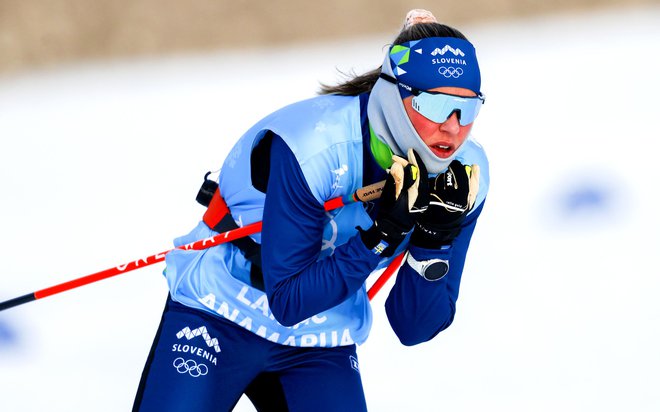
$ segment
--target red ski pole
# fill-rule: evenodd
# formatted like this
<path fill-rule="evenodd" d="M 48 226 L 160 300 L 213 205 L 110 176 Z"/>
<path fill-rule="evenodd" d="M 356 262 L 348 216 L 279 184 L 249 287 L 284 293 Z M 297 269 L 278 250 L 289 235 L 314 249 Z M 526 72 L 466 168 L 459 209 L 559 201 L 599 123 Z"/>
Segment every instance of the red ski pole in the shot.
<path fill-rule="evenodd" d="M 375 283 L 371 287 L 368 291 L 368 297 L 371 301 L 374 297 L 382 288 L 390 278 L 400 266 L 406 253 L 407 252 L 403 252 L 394 258 L 394 259 L 377 279 Z"/>
<path fill-rule="evenodd" d="M 175 249 L 171 249 L 166 251 L 152 255 L 111 268 L 27 294 L 0 303 L 0 311 L 23 304 L 57 294 L 92 283 L 155 264 L 164 260 L 167 253 Z M 224 232 L 212 237 L 196 241 L 178 248 L 186 250 L 202 250 L 262 231 L 262 222 L 256 222 L 246 226 Z M 328 211 L 339 208 L 351 203 L 368 201 L 376 199 L 380 196 L 385 181 L 381 181 L 359 189 L 351 196 L 344 198 L 335 198 L 325 202 L 325 209 Z"/>

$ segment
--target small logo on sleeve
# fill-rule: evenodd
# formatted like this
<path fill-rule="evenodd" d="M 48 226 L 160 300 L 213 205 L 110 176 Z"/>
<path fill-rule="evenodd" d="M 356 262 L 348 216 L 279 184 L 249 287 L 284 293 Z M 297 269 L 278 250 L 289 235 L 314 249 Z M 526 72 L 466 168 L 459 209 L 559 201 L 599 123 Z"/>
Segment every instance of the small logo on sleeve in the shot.
<path fill-rule="evenodd" d="M 382 254 L 389 245 L 388 243 L 383 240 L 381 240 L 372 250 L 373 253 L 377 255 L 378 255 Z"/>
<path fill-rule="evenodd" d="M 349 360 L 352 368 L 359 373 L 359 364 L 357 359 L 353 356 L 349 356 Z"/>

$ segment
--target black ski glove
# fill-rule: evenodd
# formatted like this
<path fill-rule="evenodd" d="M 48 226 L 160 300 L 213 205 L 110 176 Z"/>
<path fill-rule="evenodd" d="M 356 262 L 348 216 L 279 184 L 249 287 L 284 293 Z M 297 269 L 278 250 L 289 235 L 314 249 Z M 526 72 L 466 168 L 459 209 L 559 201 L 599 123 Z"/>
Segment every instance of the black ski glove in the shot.
<path fill-rule="evenodd" d="M 393 156 L 394 162 L 390 169 L 380 199 L 380 207 L 373 225 L 366 231 L 358 227 L 363 243 L 375 253 L 385 257 L 391 256 L 405 237 L 414 227 L 417 216 L 426 209 L 429 200 L 428 189 L 428 177 L 426 169 L 422 161 L 411 148 L 408 152 L 408 161 L 398 156 Z"/>
<path fill-rule="evenodd" d="M 420 247 L 430 249 L 436 249 L 451 243 L 456 236 L 460 233 L 463 221 L 474 205 L 479 187 L 479 166 L 475 164 L 471 166 L 463 165 L 459 160 L 453 160 L 446 171 L 437 175 L 435 179 L 430 180 L 430 200 L 428 208 L 423 214 L 419 215 L 411 239 L 411 244 Z"/>

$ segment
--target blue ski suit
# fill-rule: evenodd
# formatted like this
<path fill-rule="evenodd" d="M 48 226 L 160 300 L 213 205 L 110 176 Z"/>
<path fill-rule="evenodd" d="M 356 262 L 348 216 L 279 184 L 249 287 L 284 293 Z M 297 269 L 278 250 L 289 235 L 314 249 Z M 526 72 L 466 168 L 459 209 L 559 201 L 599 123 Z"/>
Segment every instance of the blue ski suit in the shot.
<path fill-rule="evenodd" d="M 259 410 L 321 411 L 366 410 L 355 345 L 365 342 L 373 319 L 365 283 L 370 274 L 387 266 L 393 258 L 382 258 L 365 247 L 355 227 L 370 228 L 378 208 L 378 202 L 352 204 L 327 213 L 322 205 L 331 198 L 350 195 L 358 188 L 385 179 L 386 173 L 372 157 L 366 106 L 369 94 L 354 96 L 320 96 L 285 107 L 264 118 L 243 135 L 226 158 L 219 176 L 219 190 L 239 226 L 263 220 L 262 232 L 251 237 L 260 244 L 265 292 L 250 284 L 251 264 L 237 247 L 230 243 L 199 251 L 177 249 L 167 254 L 165 275 L 171 292 L 138 389 L 134 410 L 185 411 L 194 406 L 217 410 L 230 410 L 245 392 Z M 465 164 L 480 164 L 481 174 L 478 198 L 451 247 L 435 250 L 413 247 L 405 239 L 398 250 L 406 250 L 418 260 L 437 258 L 450 261 L 448 274 L 438 282 L 429 282 L 404 263 L 385 303 L 389 322 L 404 346 L 428 341 L 453 322 L 462 272 L 469 243 L 487 194 L 489 182 L 488 163 L 484 150 L 471 136 L 460 148 L 456 158 Z M 218 234 L 201 221 L 190 233 L 175 240 L 176 247 Z"/>

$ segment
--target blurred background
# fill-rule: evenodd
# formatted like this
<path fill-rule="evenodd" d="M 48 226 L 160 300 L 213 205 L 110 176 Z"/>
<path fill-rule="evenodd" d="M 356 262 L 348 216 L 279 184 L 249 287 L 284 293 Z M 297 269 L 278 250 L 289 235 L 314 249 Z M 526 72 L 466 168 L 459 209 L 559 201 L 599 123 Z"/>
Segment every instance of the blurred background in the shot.
<path fill-rule="evenodd" d="M 413 8 L 437 9 L 438 18 L 455 25 L 561 13 L 571 13 L 625 6 L 658 4 L 657 0 L 522 0 L 420 1 L 398 0 L 365 1 L 339 0 L 323 4 L 302 0 L 266 1 L 178 0 L 117 0 L 110 2 L 83 0 L 0 0 L 0 72 L 7 72 L 72 63 L 82 60 L 151 56 L 194 51 L 234 50 L 323 40 L 348 41 L 356 36 L 397 32 L 407 11 Z"/>
<path fill-rule="evenodd" d="M 585 0 L 581 1 L 339 1 L 321 4 L 299 1 L 168 1 L 0 0 L 0 301 L 168 250 L 172 239 L 194 228 L 204 210 L 193 200 L 206 171 L 218 169 L 235 140 L 257 120 L 283 105 L 313 96 L 321 83 L 337 83 L 341 72 L 362 72 L 379 66 L 386 46 L 398 32 L 408 9 L 429 8 L 441 21 L 461 29 L 477 47 L 487 101 L 472 131 L 490 156 L 491 189 L 469 251 L 454 325 L 430 342 L 410 348 L 401 346 L 390 329 L 382 309 L 388 286 L 374 300 L 374 326 L 369 340 L 357 350 L 370 411 L 660 411 L 660 303 L 660 274 L 654 258 L 660 246 L 660 221 L 653 192 L 660 178 L 657 166 L 660 132 L 655 116 L 660 86 L 660 1 Z M 162 265 L 154 266 L 0 312 L 0 411 L 129 411 L 167 294 Z M 235 410 L 254 411 L 244 398 Z"/>

